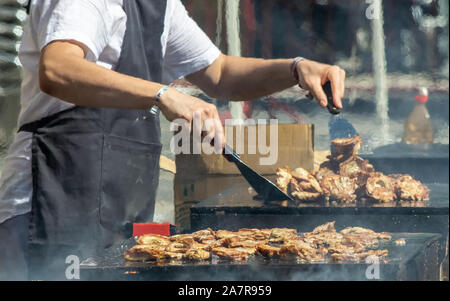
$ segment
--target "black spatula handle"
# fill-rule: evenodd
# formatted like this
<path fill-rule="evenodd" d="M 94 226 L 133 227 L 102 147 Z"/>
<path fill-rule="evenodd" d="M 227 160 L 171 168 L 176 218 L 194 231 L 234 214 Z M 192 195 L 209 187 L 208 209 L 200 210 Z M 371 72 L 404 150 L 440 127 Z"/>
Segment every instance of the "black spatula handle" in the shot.
<path fill-rule="evenodd" d="M 331 114 L 336 115 L 340 114 L 340 110 L 334 106 L 332 91 L 331 84 L 329 81 L 324 85 L 323 84 L 323 89 L 327 97 L 328 105 L 327 103 L 327 108 L 330 113 Z"/>

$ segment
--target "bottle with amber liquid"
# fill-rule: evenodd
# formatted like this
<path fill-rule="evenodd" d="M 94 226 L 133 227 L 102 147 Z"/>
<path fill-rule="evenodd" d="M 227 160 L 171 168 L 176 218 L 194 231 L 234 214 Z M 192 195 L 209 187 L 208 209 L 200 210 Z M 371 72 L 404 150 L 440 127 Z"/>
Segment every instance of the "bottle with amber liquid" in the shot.
<path fill-rule="evenodd" d="M 415 106 L 412 112 L 409 116 L 405 123 L 404 128 L 404 134 L 402 142 L 408 144 L 433 144 L 434 140 L 434 136 L 433 129 L 429 113 L 427 109 L 426 104 L 428 100 L 428 90 L 425 88 L 420 88 L 419 93 L 415 98 Z"/>

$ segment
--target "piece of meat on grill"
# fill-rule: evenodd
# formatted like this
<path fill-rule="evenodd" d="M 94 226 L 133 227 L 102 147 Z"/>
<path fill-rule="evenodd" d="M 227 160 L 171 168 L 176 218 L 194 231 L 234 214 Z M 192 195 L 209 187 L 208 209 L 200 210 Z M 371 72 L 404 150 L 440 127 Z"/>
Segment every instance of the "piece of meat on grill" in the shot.
<path fill-rule="evenodd" d="M 389 203 L 395 201 L 396 199 L 395 187 L 391 178 L 381 173 L 372 173 L 368 179 L 366 185 L 366 195 L 376 201 L 384 203 Z"/>
<path fill-rule="evenodd" d="M 278 167 L 276 175 L 277 174 L 276 184 L 283 192 L 287 194 L 288 192 L 288 186 L 292 178 L 291 172 L 288 166 L 284 168 L 279 168 Z"/>
<path fill-rule="evenodd" d="M 353 262 L 359 262 L 369 257 L 375 257 L 379 259 L 380 260 L 382 260 L 389 255 L 389 251 L 387 250 L 370 250 L 366 252 L 354 253 L 350 252 L 346 253 L 335 253 L 331 254 L 331 258 L 338 261 Z"/>
<path fill-rule="evenodd" d="M 352 179 L 356 179 L 356 184 L 360 187 L 365 185 L 372 172 L 374 172 L 374 168 L 368 161 L 361 158 L 357 156 L 354 156 L 340 164 L 339 170 L 339 174 L 342 176 L 348 177 Z"/>
<path fill-rule="evenodd" d="M 266 240 L 269 238 L 271 230 L 269 229 L 239 229 L 237 233 L 240 236 L 247 236 L 254 240 Z"/>
<path fill-rule="evenodd" d="M 193 238 L 186 238 L 178 240 L 174 242 L 173 242 L 166 247 L 165 251 L 172 253 L 184 253 L 190 249 L 194 246 L 195 242 Z"/>
<path fill-rule="evenodd" d="M 224 239 L 223 246 L 231 248 L 236 248 L 240 247 L 245 248 L 255 248 L 260 245 L 268 243 L 268 241 L 267 240 L 263 241 L 248 240 L 248 239 L 244 237 L 243 239 L 237 239 L 240 237 L 235 237 L 231 238 L 228 238 Z"/>
<path fill-rule="evenodd" d="M 137 245 L 124 252 L 124 258 L 129 261 L 143 262 L 148 261 L 155 261 L 163 258 L 164 250 L 150 247 L 152 246 L 144 245 Z"/>
<path fill-rule="evenodd" d="M 324 232 L 336 232 L 335 225 L 335 221 L 331 221 L 333 222 L 328 222 L 313 229 L 313 231 L 305 234 L 305 236 L 308 235 L 313 235 Z"/>
<path fill-rule="evenodd" d="M 281 255 L 280 254 L 280 252 L 281 248 L 268 245 L 260 245 L 256 248 L 256 252 L 260 255 L 269 258 L 270 258 Z"/>
<path fill-rule="evenodd" d="M 339 170 L 339 166 L 338 164 L 331 161 L 327 161 L 322 163 L 317 171 L 313 171 L 312 174 L 319 182 L 326 176 L 332 176 L 338 174 Z"/>
<path fill-rule="evenodd" d="M 392 236 L 385 232 L 376 232 L 370 229 L 368 229 L 360 227 L 348 227 L 344 229 L 339 232 L 345 235 L 353 234 L 354 235 L 362 235 L 366 236 L 375 237 L 379 239 L 387 240 L 391 240 Z"/>
<path fill-rule="evenodd" d="M 332 176 L 326 176 L 322 178 L 321 185 L 324 192 L 325 197 L 327 201 L 335 201 L 341 203 L 354 203 L 357 197 L 356 192 L 358 188 L 356 181 L 356 179 L 352 179 L 348 177 L 337 175 Z"/>
<path fill-rule="evenodd" d="M 176 235 L 169 237 L 170 241 L 172 241 L 173 242 L 182 240 L 187 239 L 194 239 L 193 235 L 191 234 L 178 234 L 180 235 Z"/>
<path fill-rule="evenodd" d="M 313 248 L 306 243 L 299 242 L 295 243 L 291 241 L 290 243 L 283 245 L 280 250 L 280 256 L 283 258 L 294 256 L 298 257 L 300 259 L 304 260 L 308 262 L 313 262 L 322 261 L 327 253 L 327 249 L 323 248 L 317 249 Z"/>
<path fill-rule="evenodd" d="M 185 254 L 184 253 L 180 253 L 164 251 L 163 253 L 162 251 L 160 258 L 156 259 L 159 261 L 160 260 L 172 260 L 174 261 L 181 260 L 183 259 Z"/>
<path fill-rule="evenodd" d="M 202 261 L 207 260 L 211 257 L 210 252 L 204 250 L 198 249 L 190 249 L 184 254 L 183 255 L 183 259 L 191 261 Z"/>
<path fill-rule="evenodd" d="M 408 175 L 391 175 L 390 178 L 393 179 L 395 192 L 397 197 L 400 201 L 407 201 L 414 202 L 429 201 L 429 195 L 430 191 L 428 187 L 419 181 L 415 180 L 412 176 Z"/>
<path fill-rule="evenodd" d="M 297 231 L 296 229 L 278 228 L 273 228 L 269 237 L 269 242 L 274 243 L 280 243 L 294 239 L 298 238 Z"/>
<path fill-rule="evenodd" d="M 226 230 L 219 230 L 215 232 L 215 236 L 217 240 L 219 240 L 225 238 L 237 236 L 238 234 L 235 232 L 230 231 Z"/>
<path fill-rule="evenodd" d="M 143 235 L 139 237 L 138 236 L 137 242 L 138 244 L 143 245 L 155 245 L 166 246 L 170 244 L 170 241 L 168 237 L 163 236 L 155 234 L 146 234 L 148 235 Z"/>
<path fill-rule="evenodd" d="M 356 156 L 359 152 L 360 149 L 363 144 L 363 142 L 360 136 L 356 136 L 352 138 L 342 138 L 336 139 L 332 141 L 331 160 L 337 162 L 342 162 L 353 156 Z"/>
<path fill-rule="evenodd" d="M 217 256 L 223 259 L 233 260 L 236 261 L 240 261 L 247 260 L 249 253 L 243 250 L 221 247 L 216 247 L 211 250 L 212 253 Z"/>

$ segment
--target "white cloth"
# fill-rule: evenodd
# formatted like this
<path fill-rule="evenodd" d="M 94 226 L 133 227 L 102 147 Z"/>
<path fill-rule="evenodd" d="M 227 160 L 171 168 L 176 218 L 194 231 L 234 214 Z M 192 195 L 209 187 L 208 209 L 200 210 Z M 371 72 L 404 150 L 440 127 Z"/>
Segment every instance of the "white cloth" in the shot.
<path fill-rule="evenodd" d="M 122 6 L 124 0 L 36 0 L 32 2 L 30 17 L 26 24 L 19 55 L 23 68 L 23 78 L 21 94 L 21 111 L 19 117 L 19 126 L 42 118 L 72 107 L 73 105 L 50 96 L 40 91 L 38 78 L 40 52 L 49 43 L 56 40 L 76 40 L 86 45 L 89 49 L 86 59 L 112 70 L 118 61 L 126 28 L 126 15 Z M 166 84 L 209 66 L 219 57 L 220 52 L 205 34 L 189 16 L 180 0 L 168 0 L 167 4 L 164 30 L 161 39 L 163 55 L 163 83 Z M 30 212 L 31 208 L 32 183 L 31 172 L 31 134 L 22 132 L 17 134 L 6 156 L 0 180 L 0 223 L 14 216 Z"/>

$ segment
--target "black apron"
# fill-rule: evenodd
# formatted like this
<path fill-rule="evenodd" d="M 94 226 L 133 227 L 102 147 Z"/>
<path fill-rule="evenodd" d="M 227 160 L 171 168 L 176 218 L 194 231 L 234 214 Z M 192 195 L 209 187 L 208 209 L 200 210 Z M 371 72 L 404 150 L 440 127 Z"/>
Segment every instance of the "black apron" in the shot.
<path fill-rule="evenodd" d="M 100 248 L 105 248 L 125 238 L 127 226 L 131 223 L 150 222 L 153 218 L 156 192 L 159 178 L 159 160 L 161 151 L 159 114 L 148 110 L 127 110 L 75 107 L 38 121 L 22 126 L 20 130 L 33 133 L 32 152 L 32 169 L 33 185 L 32 208 L 29 231 L 30 257 L 38 258 L 43 265 L 43 257 L 63 247 L 76 253 L 82 250 L 84 254 Z M 127 16 L 127 25 L 120 59 L 115 71 L 155 82 L 162 82 L 162 51 L 161 38 L 164 28 L 164 19 L 167 1 L 125 0 L 123 5 Z M 59 254 L 65 256 L 71 254 Z"/>

